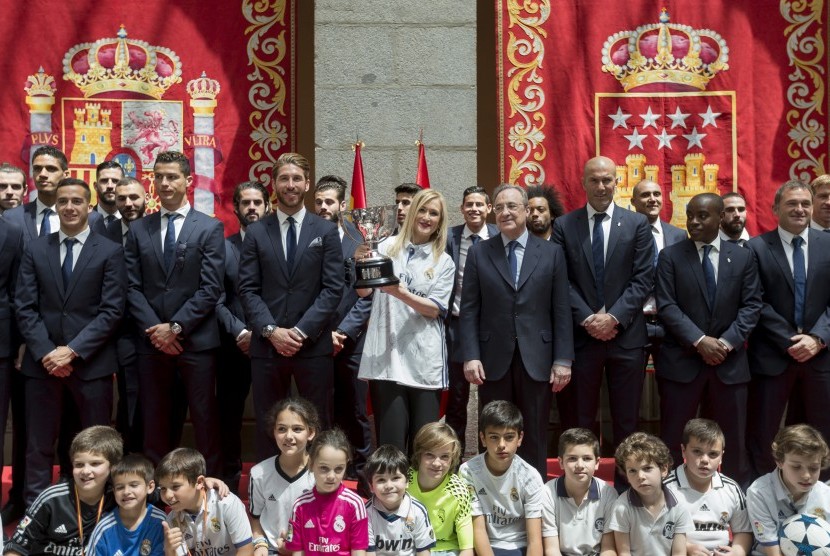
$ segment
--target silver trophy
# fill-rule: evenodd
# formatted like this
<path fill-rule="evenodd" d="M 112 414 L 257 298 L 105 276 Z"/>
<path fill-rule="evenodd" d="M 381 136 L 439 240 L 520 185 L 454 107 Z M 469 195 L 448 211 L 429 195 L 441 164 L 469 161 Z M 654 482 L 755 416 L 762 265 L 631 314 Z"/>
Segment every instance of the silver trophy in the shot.
<path fill-rule="evenodd" d="M 355 260 L 353 288 L 373 288 L 398 284 L 399 280 L 395 274 L 392 260 L 387 256 L 379 254 L 377 250 L 378 243 L 393 234 L 397 223 L 395 205 L 385 205 L 347 211 L 343 213 L 345 221 L 353 225 L 344 224 L 344 232 L 355 241 L 365 243 L 370 250 L 369 256 Z"/>

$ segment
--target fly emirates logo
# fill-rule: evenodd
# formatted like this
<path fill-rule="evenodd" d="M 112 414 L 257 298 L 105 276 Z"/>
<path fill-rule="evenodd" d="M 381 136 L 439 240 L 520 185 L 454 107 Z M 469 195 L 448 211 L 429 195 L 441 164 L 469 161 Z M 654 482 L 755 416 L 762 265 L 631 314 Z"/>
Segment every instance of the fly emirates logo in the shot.
<path fill-rule="evenodd" d="M 319 536 L 317 543 L 309 541 L 308 546 L 308 552 L 334 553 L 340 551 L 340 544 L 338 543 L 331 544 L 328 537 Z"/>

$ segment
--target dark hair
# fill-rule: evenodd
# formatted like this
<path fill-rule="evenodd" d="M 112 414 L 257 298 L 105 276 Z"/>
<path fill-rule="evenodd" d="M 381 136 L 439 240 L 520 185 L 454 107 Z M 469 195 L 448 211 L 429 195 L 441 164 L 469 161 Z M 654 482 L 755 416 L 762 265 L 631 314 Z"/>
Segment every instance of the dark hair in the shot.
<path fill-rule="evenodd" d="M 739 193 L 734 191 L 730 192 L 728 192 L 722 195 L 721 194 L 721 199 L 724 200 L 735 197 L 740 198 L 740 199 L 745 201 L 745 197 Z"/>
<path fill-rule="evenodd" d="M 777 208 L 779 205 L 784 192 L 799 189 L 807 190 L 811 195 L 813 194 L 812 190 L 808 184 L 799 180 L 789 180 L 781 185 L 777 190 L 774 196 L 773 208 Z"/>
<path fill-rule="evenodd" d="M 511 402 L 504 400 L 494 400 L 485 405 L 480 414 L 479 419 L 479 431 L 484 432 L 488 427 L 513 429 L 519 432 L 523 432 L 523 418 L 521 413 L 517 406 Z"/>
<path fill-rule="evenodd" d="M 60 150 L 55 147 L 49 145 L 45 145 L 37 148 L 32 155 L 31 161 L 33 162 L 38 156 L 50 156 L 58 160 L 61 168 L 65 172 L 68 168 L 68 161 L 65 154 Z"/>
<path fill-rule="evenodd" d="M 808 457 L 819 457 L 821 461 L 821 468 L 826 469 L 830 464 L 830 450 L 825 440 L 820 432 L 812 426 L 804 424 L 799 424 L 786 427 L 778 431 L 772 444 L 772 453 L 776 462 L 783 463 L 786 455 L 791 453 L 796 455 Z"/>
<path fill-rule="evenodd" d="M 681 440 L 682 443 L 685 447 L 693 437 L 705 445 L 713 445 L 720 441 L 722 450 L 725 446 L 725 439 L 724 434 L 718 423 L 710 419 L 700 418 L 696 418 L 688 421 L 684 427 Z"/>
<path fill-rule="evenodd" d="M 134 177 L 128 176 L 123 177 L 116 183 L 116 187 L 121 186 L 136 184 L 140 186 L 144 189 L 144 185 L 141 181 Z"/>
<path fill-rule="evenodd" d="M 327 446 L 344 452 L 347 457 L 347 461 L 352 461 L 352 448 L 344 432 L 338 428 L 334 428 L 323 431 L 316 435 L 311 447 L 310 454 L 310 458 L 312 462 L 315 460 L 322 448 Z"/>
<path fill-rule="evenodd" d="M 91 200 L 91 191 L 89 185 L 84 181 L 80 179 L 72 177 L 62 179 L 56 186 L 56 191 L 62 187 L 71 186 L 77 186 L 82 187 L 85 191 L 85 197 L 88 202 Z"/>
<path fill-rule="evenodd" d="M 271 176 L 275 180 L 279 172 L 280 168 L 286 165 L 292 164 L 300 168 L 303 172 L 305 180 L 309 180 L 310 172 L 310 163 L 306 157 L 298 153 L 292 153 L 290 152 L 281 154 L 272 167 Z"/>
<path fill-rule="evenodd" d="M 316 183 L 314 191 L 315 193 L 330 190 L 336 191 L 338 201 L 342 203 L 345 199 L 345 194 L 347 187 L 347 183 L 344 178 L 334 175 L 327 175 L 320 178 Z"/>
<path fill-rule="evenodd" d="M 310 402 L 304 398 L 299 397 L 295 398 L 289 397 L 276 402 L 270 409 L 266 415 L 266 423 L 271 433 L 273 433 L 279 414 L 286 410 L 290 411 L 300 417 L 303 421 L 308 429 L 316 433 L 320 431 L 320 419 L 316 407 Z"/>
<path fill-rule="evenodd" d="M 390 444 L 386 444 L 379 447 L 367 458 L 364 470 L 366 480 L 370 483 L 376 474 L 399 472 L 407 477 L 409 466 L 409 461 L 405 453 L 395 446 Z"/>
<path fill-rule="evenodd" d="M 269 194 L 265 185 L 258 181 L 246 181 L 240 183 L 235 187 L 233 195 L 233 205 L 235 209 L 238 209 L 238 205 L 241 200 L 241 195 L 244 190 L 249 189 L 253 189 L 258 191 L 262 194 L 263 200 L 267 205 L 270 205 L 269 200 Z"/>
<path fill-rule="evenodd" d="M 527 187 L 527 194 L 528 200 L 540 197 L 545 199 L 548 204 L 550 214 L 553 220 L 563 215 L 565 211 L 564 207 L 560 199 L 558 191 L 553 186 L 544 184 L 542 185 L 536 185 Z"/>
<path fill-rule="evenodd" d="M 714 212 L 718 215 L 724 210 L 724 205 L 723 198 L 715 193 L 708 192 L 695 195 L 690 201 L 689 203 L 695 200 L 700 203 L 707 204 L 712 204 L 714 208 Z M 688 204 L 687 206 L 687 212 L 688 210 Z"/>
<path fill-rule="evenodd" d="M 155 473 L 156 482 L 160 482 L 164 479 L 180 476 L 185 477 L 191 485 L 195 485 L 199 477 L 206 475 L 206 463 L 204 458 L 201 453 L 192 448 L 179 447 L 175 449 L 164 456 L 156 468 Z"/>
<path fill-rule="evenodd" d="M 599 459 L 600 453 L 600 446 L 597 438 L 591 430 L 584 428 L 572 428 L 564 431 L 560 436 L 558 446 L 558 457 L 562 458 L 569 447 L 580 445 L 586 445 L 591 447 L 595 456 Z"/>
<path fill-rule="evenodd" d="M 423 189 L 419 185 L 411 182 L 406 182 L 401 184 L 394 188 L 395 194 L 403 194 L 414 195 Z"/>
<path fill-rule="evenodd" d="M 186 177 L 191 175 L 191 168 L 189 160 L 183 153 L 176 151 L 165 151 L 158 154 L 154 163 L 154 171 L 156 166 L 160 164 L 167 164 L 174 163 L 178 164 L 180 171 Z"/>
<path fill-rule="evenodd" d="M 70 458 L 73 459 L 79 453 L 85 452 L 102 455 L 112 466 L 120 461 L 123 455 L 123 441 L 121 435 L 112 427 L 100 425 L 96 425 L 84 429 L 75 436 L 70 446 Z"/>
<path fill-rule="evenodd" d="M 463 191 L 462 196 L 462 205 L 466 200 L 467 196 L 474 194 L 480 194 L 484 196 L 487 204 L 490 204 L 490 198 L 485 188 L 479 185 L 475 185 L 467 188 Z"/>
<path fill-rule="evenodd" d="M 671 468 L 673 461 L 669 450 L 665 443 L 659 438 L 653 435 L 642 432 L 637 432 L 624 439 L 615 452 L 615 463 L 624 476 L 626 472 L 625 464 L 627 459 L 632 458 L 636 461 L 640 461 L 654 464 L 662 470 L 667 470 Z"/>
<path fill-rule="evenodd" d="M 96 166 L 96 182 L 101 171 L 108 169 L 116 169 L 121 172 L 122 178 L 125 174 L 121 165 L 115 160 L 109 160 L 101 163 Z"/>
<path fill-rule="evenodd" d="M 147 485 L 154 479 L 154 469 L 152 463 L 144 455 L 134 453 L 126 456 L 117 463 L 111 467 L 110 475 L 113 480 L 117 477 L 127 475 L 136 475 L 142 477 Z"/>

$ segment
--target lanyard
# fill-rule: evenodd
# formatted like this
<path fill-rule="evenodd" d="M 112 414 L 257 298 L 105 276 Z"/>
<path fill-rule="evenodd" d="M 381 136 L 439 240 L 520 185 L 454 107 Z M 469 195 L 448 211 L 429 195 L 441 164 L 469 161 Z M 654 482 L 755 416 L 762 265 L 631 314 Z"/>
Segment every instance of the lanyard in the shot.
<path fill-rule="evenodd" d="M 77 522 L 81 546 L 81 555 L 85 556 L 84 532 L 81 511 L 79 494 L 78 493 L 77 485 L 75 485 L 76 510 Z M 97 525 L 102 513 L 104 499 L 104 495 L 102 495 L 99 501 L 95 523 Z"/>
<path fill-rule="evenodd" d="M 207 529 L 208 513 L 207 503 L 208 493 L 203 493 L 202 513 L 203 515 L 203 526 L 200 534 L 198 538 L 198 542 L 194 543 L 194 551 L 192 552 L 188 550 L 183 535 L 182 542 L 180 551 L 177 551 L 177 554 L 196 554 L 196 548 L 199 544 L 204 545 L 205 538 Z M 189 528 L 186 521 L 183 523 L 181 519 L 181 513 L 177 518 L 177 522 L 179 527 L 183 533 Z M 194 538 L 196 538 L 195 531 L 194 532 Z"/>

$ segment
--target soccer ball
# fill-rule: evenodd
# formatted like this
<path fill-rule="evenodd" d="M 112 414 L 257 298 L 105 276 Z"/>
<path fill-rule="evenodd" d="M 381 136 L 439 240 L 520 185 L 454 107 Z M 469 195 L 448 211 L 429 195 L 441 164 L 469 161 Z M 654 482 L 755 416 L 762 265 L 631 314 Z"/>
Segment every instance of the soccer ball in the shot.
<path fill-rule="evenodd" d="M 797 514 L 785 520 L 780 526 L 778 530 L 780 549 L 784 556 L 830 556 L 830 523 L 813 515 Z"/>

